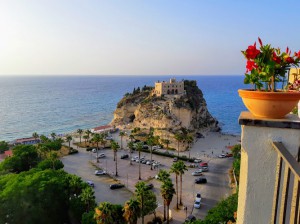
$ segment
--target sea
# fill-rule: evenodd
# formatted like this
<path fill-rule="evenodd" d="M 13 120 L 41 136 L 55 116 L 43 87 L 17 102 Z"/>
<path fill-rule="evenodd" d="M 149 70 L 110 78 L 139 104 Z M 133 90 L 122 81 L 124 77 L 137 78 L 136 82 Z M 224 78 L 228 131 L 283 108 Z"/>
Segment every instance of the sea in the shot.
<path fill-rule="evenodd" d="M 246 88 L 243 82 L 243 76 L 234 75 L 230 76 L 132 76 L 91 76 L 87 75 L 77 76 L 56 76 L 0 76 L 0 140 L 11 141 L 18 138 L 31 137 L 33 132 L 47 136 L 53 132 L 57 134 L 63 134 L 76 131 L 78 129 L 87 129 L 107 124 L 111 122 L 113 118 L 113 113 L 119 100 L 128 92 L 132 92 L 134 88 L 146 86 L 154 86 L 155 81 L 166 81 L 174 77 L 178 80 L 186 79 L 191 80 L 196 80 L 198 87 L 202 90 L 209 112 L 219 121 L 223 133 L 239 135 L 241 131 L 238 121 L 240 112 L 246 110 L 237 91 L 240 88 Z"/>

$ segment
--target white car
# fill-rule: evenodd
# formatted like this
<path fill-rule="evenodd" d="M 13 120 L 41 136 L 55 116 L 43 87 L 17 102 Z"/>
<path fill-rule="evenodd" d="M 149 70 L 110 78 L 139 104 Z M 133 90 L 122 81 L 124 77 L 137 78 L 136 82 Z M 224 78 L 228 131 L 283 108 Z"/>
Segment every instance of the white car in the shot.
<path fill-rule="evenodd" d="M 195 158 L 194 163 L 199 163 L 203 161 L 200 159 L 196 159 Z"/>
<path fill-rule="evenodd" d="M 195 200 L 194 204 L 194 208 L 198 208 L 199 209 L 201 205 L 201 198 L 197 200 Z"/>
<path fill-rule="evenodd" d="M 225 158 L 227 156 L 224 154 L 222 154 L 217 157 L 221 158 Z"/>
<path fill-rule="evenodd" d="M 91 181 L 86 181 L 86 182 L 89 186 L 94 187 L 94 183 Z"/>
<path fill-rule="evenodd" d="M 96 153 L 97 151 L 97 149 L 95 148 L 91 150 L 93 151 L 91 152 Z"/>
<path fill-rule="evenodd" d="M 101 175 L 106 175 L 106 171 L 100 170 L 96 170 L 95 173 L 95 175 L 98 175 L 96 176 Z"/>
<path fill-rule="evenodd" d="M 99 154 L 97 158 L 104 158 L 106 156 L 104 155 L 106 154 L 102 153 L 100 154 Z"/>
<path fill-rule="evenodd" d="M 199 192 L 196 194 L 195 201 L 198 201 L 202 199 L 201 194 Z"/>
<path fill-rule="evenodd" d="M 200 169 L 195 171 L 191 174 L 194 176 L 199 176 L 204 175 L 202 173 L 202 169 Z"/>

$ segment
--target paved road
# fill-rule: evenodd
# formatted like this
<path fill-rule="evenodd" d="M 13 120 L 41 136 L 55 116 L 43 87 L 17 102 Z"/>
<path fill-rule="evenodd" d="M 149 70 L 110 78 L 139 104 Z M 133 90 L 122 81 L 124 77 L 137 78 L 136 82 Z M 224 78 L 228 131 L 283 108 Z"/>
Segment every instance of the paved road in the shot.
<path fill-rule="evenodd" d="M 122 204 L 129 199 L 133 194 L 125 188 L 113 190 L 109 190 L 109 185 L 116 182 L 111 178 L 107 176 L 94 176 L 95 167 L 89 162 L 91 158 L 91 153 L 80 150 L 79 153 L 67 156 L 61 159 L 64 164 L 64 169 L 66 172 L 80 176 L 84 181 L 91 180 L 96 184 L 94 189 L 97 203 L 103 202 L 104 201 L 108 201 L 117 204 Z"/>
<path fill-rule="evenodd" d="M 230 195 L 228 170 L 232 164 L 232 158 L 203 157 L 202 155 L 201 159 L 209 164 L 209 172 L 203 173 L 207 179 L 207 184 L 194 184 L 195 177 L 190 174 L 196 169 L 191 167 L 183 177 L 183 204 L 188 207 L 187 214 L 193 213 L 197 218 L 204 218 L 208 210 L 215 206 L 220 200 Z M 67 172 L 76 174 L 86 180 L 91 180 L 95 182 L 95 191 L 97 202 L 106 201 L 122 204 L 131 197 L 131 193 L 125 189 L 120 189 L 113 191 L 109 189 L 109 185 L 113 181 L 111 178 L 102 176 L 98 177 L 93 174 L 95 169 L 89 161 L 95 161 L 96 153 L 86 152 L 85 149 L 80 149 L 80 153 L 62 158 Z M 128 159 L 120 159 L 121 154 L 128 152 L 125 150 L 118 151 L 118 179 L 127 186 L 129 190 L 133 192 L 135 183 L 138 182 L 138 168 L 139 164 L 134 162 L 131 166 Z M 153 178 L 158 173 L 159 169 L 150 170 L 150 166 L 145 164 L 141 164 L 142 180 L 147 181 L 154 184 L 154 193 L 156 194 L 159 205 L 158 211 L 162 211 L 162 206 L 163 201 L 160 192 L 160 182 Z M 113 152 L 109 149 L 105 149 L 100 151 L 107 156 L 99 161 L 96 165 L 106 170 L 114 176 L 115 170 L 115 163 L 113 160 Z M 176 206 L 176 195 L 174 197 L 170 207 L 174 218 L 173 223 L 181 223 L 185 218 L 186 214 L 184 210 L 175 211 L 174 209 Z M 173 163 L 173 159 L 171 158 L 155 155 L 153 155 L 153 159 L 158 161 L 164 165 L 159 168 L 169 170 Z M 197 192 L 200 192 L 202 196 L 202 204 L 200 209 L 193 209 L 194 199 Z M 141 153 L 146 159 L 150 159 L 150 154 L 146 153 Z M 175 176 L 173 173 L 171 176 L 175 188 Z M 120 142 L 116 133 L 113 137 Z M 139 155 L 136 151 L 132 156 Z M 123 139 L 123 145 L 126 145 L 125 141 Z M 191 164 L 187 162 L 186 165 Z"/>

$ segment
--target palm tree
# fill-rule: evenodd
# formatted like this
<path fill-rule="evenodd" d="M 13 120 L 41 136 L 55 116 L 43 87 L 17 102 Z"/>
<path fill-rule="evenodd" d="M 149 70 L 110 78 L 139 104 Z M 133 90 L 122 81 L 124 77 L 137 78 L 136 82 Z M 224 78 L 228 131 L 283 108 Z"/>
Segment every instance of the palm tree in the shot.
<path fill-rule="evenodd" d="M 134 139 L 134 135 L 130 134 L 129 137 L 130 141 L 132 142 Z"/>
<path fill-rule="evenodd" d="M 81 138 L 83 131 L 82 129 L 77 129 L 77 133 L 79 134 L 80 140 L 80 144 L 81 142 Z"/>
<path fill-rule="evenodd" d="M 162 182 L 164 182 L 169 179 L 170 179 L 170 173 L 165 170 L 161 169 L 158 174 L 158 180 Z M 166 205 L 164 202 L 164 222 L 166 219 Z"/>
<path fill-rule="evenodd" d="M 88 136 L 87 140 L 89 141 L 90 136 L 92 133 L 89 129 L 85 131 L 86 135 Z"/>
<path fill-rule="evenodd" d="M 132 151 L 134 148 L 134 143 L 133 142 L 129 142 L 127 145 L 128 149 L 129 147 L 130 159 L 130 165 L 132 165 L 132 159 L 131 161 L 132 157 Z"/>
<path fill-rule="evenodd" d="M 137 224 L 137 220 L 141 215 L 141 209 L 139 205 L 139 203 L 136 199 L 132 199 L 132 197 L 130 200 L 125 202 L 124 209 L 123 217 L 124 217 L 127 222 L 127 223 L 132 224 Z"/>
<path fill-rule="evenodd" d="M 94 192 L 91 187 L 87 187 L 83 189 L 81 195 L 80 193 L 81 201 L 83 201 L 86 206 L 86 212 L 88 212 L 93 208 L 95 207 L 95 199 Z"/>
<path fill-rule="evenodd" d="M 176 180 L 176 192 L 177 198 L 176 196 L 177 200 L 177 204 L 176 202 L 177 209 L 179 209 L 178 204 L 178 175 L 180 175 L 179 167 L 178 162 L 174 162 L 176 163 L 173 163 L 171 167 L 170 172 L 175 174 Z"/>
<path fill-rule="evenodd" d="M 123 149 L 123 142 L 122 144 L 123 140 L 124 135 L 125 137 L 125 132 L 121 131 L 120 131 L 119 135 L 121 138 L 121 149 Z"/>
<path fill-rule="evenodd" d="M 182 205 L 182 175 L 185 173 L 183 172 L 188 170 L 187 167 L 183 161 L 179 160 L 177 163 L 178 169 L 180 176 L 180 200 L 179 204 Z"/>
<path fill-rule="evenodd" d="M 188 144 L 189 152 L 189 160 L 190 158 L 190 144 L 193 143 L 194 139 L 192 135 L 188 134 L 186 137 L 186 140 Z"/>
<path fill-rule="evenodd" d="M 67 140 L 69 147 L 69 151 L 70 149 L 70 142 L 72 141 L 72 137 L 73 136 L 69 135 L 66 137 L 66 142 Z"/>
<path fill-rule="evenodd" d="M 151 146 L 150 147 L 150 159 L 152 163 L 152 148 L 154 144 L 154 138 L 155 137 L 151 136 L 147 139 L 147 145 Z M 150 169 L 153 170 L 153 167 L 151 163 Z"/>
<path fill-rule="evenodd" d="M 34 132 L 32 135 L 32 136 L 35 140 L 37 143 L 37 139 L 39 138 L 39 135 L 36 133 L 38 132 Z"/>
<path fill-rule="evenodd" d="M 139 153 L 139 180 L 141 180 L 141 164 L 140 159 L 141 155 L 140 154 L 143 147 L 143 143 L 142 142 L 138 142 L 136 145 L 136 147 Z"/>
<path fill-rule="evenodd" d="M 97 224 L 109 224 L 114 223 L 113 208 L 113 204 L 112 204 L 109 202 L 101 202 L 98 207 L 95 208 L 95 212 L 94 217 L 96 220 Z"/>
<path fill-rule="evenodd" d="M 182 143 L 183 139 L 183 134 L 182 134 L 178 132 L 178 133 L 175 134 L 175 140 L 176 138 L 178 145 L 177 143 L 178 156 L 179 158 L 179 145 L 181 141 Z"/>
<path fill-rule="evenodd" d="M 170 140 L 168 139 L 162 139 L 162 141 L 165 145 L 166 143 L 167 148 L 166 146 L 167 150 L 169 147 L 168 147 L 170 143 Z"/>
<path fill-rule="evenodd" d="M 56 133 L 52 132 L 51 134 L 52 140 L 55 140 L 56 136 Z"/>
<path fill-rule="evenodd" d="M 176 194 L 173 183 L 172 182 L 170 178 L 166 179 L 161 186 L 161 194 L 164 200 L 164 204 L 167 208 L 167 224 L 169 224 L 169 207 L 172 200 L 174 194 Z M 165 214 L 163 215 L 165 216 Z M 163 218 L 165 219 L 165 217 Z"/>
<path fill-rule="evenodd" d="M 87 142 L 87 141 L 89 138 L 89 136 L 88 135 L 84 135 L 83 137 L 85 141 L 85 146 Z"/>
<path fill-rule="evenodd" d="M 113 141 L 111 141 L 111 147 L 114 153 L 115 159 L 115 163 L 116 169 L 115 176 L 118 176 L 117 165 L 117 152 L 118 148 L 120 148 L 117 142 Z"/>
<path fill-rule="evenodd" d="M 146 196 L 148 191 L 149 191 L 145 183 L 146 182 L 141 181 L 139 182 L 135 185 L 136 189 L 135 188 L 136 197 L 137 197 L 139 202 L 140 202 L 141 209 L 142 223 L 143 224 L 144 224 L 144 213 L 143 215 L 144 208 L 144 204 L 146 199 L 145 196 Z"/>
<path fill-rule="evenodd" d="M 92 142 L 96 143 L 97 147 L 97 164 L 99 161 L 98 155 L 99 147 L 98 147 L 100 140 L 101 142 L 101 135 L 97 133 L 93 135 Z"/>
<path fill-rule="evenodd" d="M 105 138 L 105 134 L 100 134 L 101 138 L 100 139 L 100 143 L 103 147 L 104 150 L 107 140 L 106 142 Z"/>

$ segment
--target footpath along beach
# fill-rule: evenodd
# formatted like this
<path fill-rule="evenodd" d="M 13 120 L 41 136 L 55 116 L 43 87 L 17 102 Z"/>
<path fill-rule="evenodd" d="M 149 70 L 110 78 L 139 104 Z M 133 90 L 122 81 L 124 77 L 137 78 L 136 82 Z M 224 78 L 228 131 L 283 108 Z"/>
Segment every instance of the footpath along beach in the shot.
<path fill-rule="evenodd" d="M 232 158 L 218 158 L 218 155 L 225 153 L 230 153 L 230 146 L 240 143 L 240 136 L 225 134 L 218 132 L 207 132 L 203 134 L 204 138 L 200 138 L 196 139 L 190 151 L 182 152 L 179 154 L 201 159 L 209 164 L 209 171 L 204 174 L 208 181 L 207 185 L 194 185 L 195 176 L 190 175 L 196 168 L 189 168 L 183 178 L 183 203 L 187 210 L 186 212 L 182 205 L 179 210 L 174 209 L 176 206 L 176 195 L 174 195 L 170 208 L 172 211 L 173 223 L 182 223 L 187 214 L 193 214 L 198 218 L 204 218 L 209 210 L 220 200 L 230 195 L 232 191 L 230 187 L 230 180 L 228 172 L 232 165 Z M 90 173 L 93 173 L 97 166 L 102 169 L 106 170 L 111 176 L 114 182 L 118 182 L 123 184 L 133 193 L 135 189 L 135 184 L 139 181 L 138 176 L 138 163 L 134 162 L 131 166 L 128 159 L 120 159 L 121 154 L 128 153 L 126 145 L 127 137 L 123 137 L 123 150 L 118 150 L 118 176 L 115 178 L 115 163 L 113 160 L 113 153 L 111 149 L 99 150 L 105 154 L 107 158 L 101 159 L 97 164 L 95 153 L 87 152 L 84 148 L 79 148 L 79 153 L 91 154 L 87 157 L 89 161 L 81 161 L 84 162 L 91 162 L 96 166 L 91 168 Z M 158 169 L 150 170 L 150 166 L 141 163 L 142 180 L 154 185 L 153 190 L 157 197 L 158 203 L 157 213 L 160 214 L 163 210 L 163 202 L 160 193 L 160 182 L 154 178 L 160 169 L 164 169 L 169 170 L 173 163 L 173 159 L 171 158 L 155 155 L 153 155 L 153 159 L 160 162 L 163 165 Z M 201 192 L 203 198 L 201 208 L 197 210 L 193 208 L 194 197 L 196 192 Z M 96 198 L 98 203 L 102 201 L 103 194 L 110 195 L 114 198 L 117 197 L 117 192 L 108 189 L 103 192 L 96 192 Z M 94 184 L 107 184 L 107 178 L 98 177 L 95 180 L 100 182 Z M 121 140 L 118 132 L 113 134 L 113 139 L 117 141 L 121 146 Z M 150 153 L 141 153 L 146 159 L 150 159 Z M 173 173 L 171 176 L 175 186 L 175 179 Z M 74 136 L 74 143 L 80 140 Z M 133 152 L 133 156 L 138 156 L 137 152 Z M 64 159 L 72 159 L 73 154 L 71 157 Z M 174 151 L 175 156 L 178 153 Z M 190 164 L 188 161 L 186 165 Z M 163 148 L 161 151 L 165 151 Z M 81 173 L 79 175 L 85 175 Z"/>

